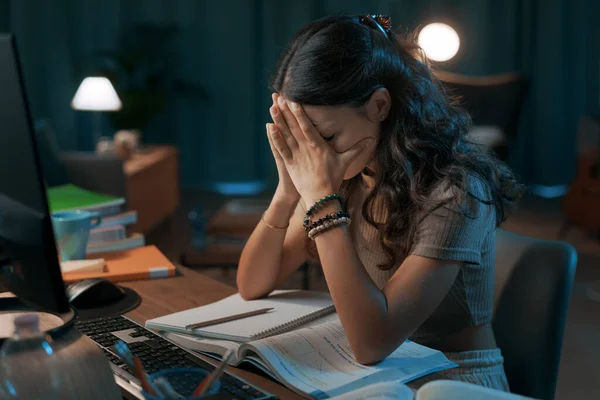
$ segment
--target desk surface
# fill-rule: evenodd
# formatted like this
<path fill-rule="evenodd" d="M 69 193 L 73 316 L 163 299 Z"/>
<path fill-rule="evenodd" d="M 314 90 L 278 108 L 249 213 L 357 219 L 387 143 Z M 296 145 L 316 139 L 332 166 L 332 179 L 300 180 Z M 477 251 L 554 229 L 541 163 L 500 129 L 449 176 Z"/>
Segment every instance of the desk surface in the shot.
<path fill-rule="evenodd" d="M 143 298 L 140 306 L 126 315 L 140 324 L 144 324 L 146 320 L 214 302 L 232 294 L 236 293 L 236 289 L 213 280 L 185 267 L 178 267 L 181 276 L 163 279 L 125 282 L 120 284 L 133 289 Z M 229 371 L 259 386 L 283 399 L 303 399 L 300 396 L 267 378 L 247 371 L 229 367 Z M 200 357 L 214 364 L 214 360 L 207 357 Z"/>

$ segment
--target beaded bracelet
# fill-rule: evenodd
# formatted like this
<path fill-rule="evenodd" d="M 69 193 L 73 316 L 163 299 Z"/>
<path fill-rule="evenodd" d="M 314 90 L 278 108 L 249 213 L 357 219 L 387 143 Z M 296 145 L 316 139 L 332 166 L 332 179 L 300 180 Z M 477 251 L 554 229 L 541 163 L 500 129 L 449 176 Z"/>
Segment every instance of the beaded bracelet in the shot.
<path fill-rule="evenodd" d="M 339 194 L 335 193 L 326 196 L 318 201 L 309 208 L 306 212 L 304 220 L 304 227 L 307 227 L 310 223 L 310 216 L 319 208 L 326 203 L 335 200 L 339 200 L 343 208 L 343 197 Z"/>
<path fill-rule="evenodd" d="M 316 227 L 311 230 L 308 234 L 309 238 L 314 241 L 316 237 L 320 234 L 324 232 L 332 229 L 332 228 L 340 226 L 344 224 L 351 225 L 351 219 L 347 217 L 342 217 L 337 219 L 330 221 L 325 222 L 324 224 Z"/>
<path fill-rule="evenodd" d="M 307 233 L 314 228 L 321 225 L 326 222 L 332 220 L 337 219 L 343 217 L 348 217 L 349 219 L 350 215 L 347 212 L 342 210 L 342 211 L 335 212 L 328 214 L 321 218 L 313 222 L 309 223 L 309 225 L 305 227 L 305 232 Z"/>

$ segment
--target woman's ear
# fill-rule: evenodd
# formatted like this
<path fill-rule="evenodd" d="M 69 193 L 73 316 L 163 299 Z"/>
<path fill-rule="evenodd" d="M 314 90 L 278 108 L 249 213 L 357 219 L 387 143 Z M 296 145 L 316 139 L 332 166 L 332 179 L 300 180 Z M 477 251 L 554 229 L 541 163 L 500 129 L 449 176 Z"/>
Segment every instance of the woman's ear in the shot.
<path fill-rule="evenodd" d="M 386 119 L 389 113 L 391 106 L 391 97 L 388 90 L 384 86 L 374 91 L 369 100 L 365 105 L 366 109 L 367 117 L 371 122 L 380 122 Z"/>

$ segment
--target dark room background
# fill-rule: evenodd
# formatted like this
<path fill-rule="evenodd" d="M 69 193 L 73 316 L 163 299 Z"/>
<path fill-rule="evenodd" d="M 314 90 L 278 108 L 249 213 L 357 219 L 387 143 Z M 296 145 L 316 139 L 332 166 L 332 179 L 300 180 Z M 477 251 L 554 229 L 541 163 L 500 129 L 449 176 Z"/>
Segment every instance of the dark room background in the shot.
<path fill-rule="evenodd" d="M 600 14 L 600 2 L 592 0 L 411 0 L 123 0 L 0 0 L 0 31 L 16 33 L 34 119 L 48 119 L 62 150 L 88 150 L 92 148 L 91 123 L 87 114 L 70 109 L 70 102 L 81 80 L 94 71 L 93 58 L 100 50 L 117 50 L 124 34 L 139 23 L 177 28 L 171 50 L 176 77 L 202 88 L 203 96 L 175 96 L 142 132 L 144 143 L 174 143 L 180 148 L 182 187 L 187 188 L 210 188 L 215 182 L 258 181 L 275 182 L 276 174 L 264 130 L 270 103 L 269 79 L 277 57 L 293 34 L 300 26 L 316 18 L 333 13 L 377 13 L 391 15 L 394 28 L 410 30 L 430 22 L 447 22 L 457 30 L 461 39 L 461 47 L 456 57 L 438 68 L 474 75 L 522 71 L 530 81 L 518 138 L 509 161 L 527 183 L 548 186 L 568 184 L 574 175 L 576 163 L 575 145 L 578 119 L 583 115 L 597 113 L 599 104 L 600 36 L 597 19 Z"/>

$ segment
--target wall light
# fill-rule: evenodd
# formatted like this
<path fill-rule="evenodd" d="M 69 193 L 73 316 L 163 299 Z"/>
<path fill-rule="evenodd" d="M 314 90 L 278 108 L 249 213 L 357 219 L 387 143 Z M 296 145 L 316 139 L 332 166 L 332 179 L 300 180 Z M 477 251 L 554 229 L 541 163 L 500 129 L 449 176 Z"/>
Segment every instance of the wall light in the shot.
<path fill-rule="evenodd" d="M 460 40 L 456 31 L 449 25 L 441 23 L 432 23 L 427 25 L 419 32 L 418 39 L 419 46 L 424 50 L 429 59 L 440 62 L 447 61 L 454 57 L 457 53 L 460 46 Z"/>

